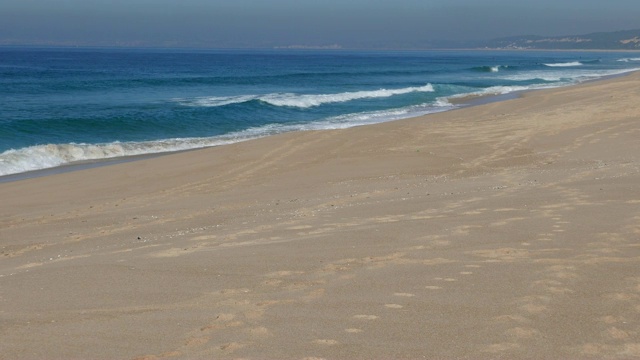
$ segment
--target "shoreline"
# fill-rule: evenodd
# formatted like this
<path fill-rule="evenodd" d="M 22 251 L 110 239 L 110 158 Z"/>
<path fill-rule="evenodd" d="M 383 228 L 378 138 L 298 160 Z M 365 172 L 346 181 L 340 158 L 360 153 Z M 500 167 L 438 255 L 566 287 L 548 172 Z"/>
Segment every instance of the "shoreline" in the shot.
<path fill-rule="evenodd" d="M 597 358 L 630 358 L 639 357 L 640 267 L 640 121 L 640 72 L 624 76 L 565 87 L 528 92 L 517 98 L 407 119 L 345 129 L 285 133 L 244 142 L 19 181 L 0 183 L 0 301 L 0 353 L 9 358 L 176 359 L 210 358 L 231 359 L 460 358 L 464 359 Z"/>
<path fill-rule="evenodd" d="M 227 144 L 184 150 L 168 151 L 160 153 L 153 153 L 92 160 L 86 160 L 68 163 L 59 166 L 0 176 L 0 183 L 19 181 L 27 179 L 54 175 L 68 172 L 79 171 L 96 167 L 109 166 L 121 163 L 174 154 L 189 151 L 196 151 L 219 146 L 225 146 L 239 142 L 250 141 L 274 135 L 267 135 L 241 140 Z M 521 90 L 503 94 L 470 94 L 459 96 L 455 95 L 448 98 L 447 102 L 457 107 L 443 112 L 456 111 L 463 108 L 516 99 L 529 92 L 558 88 L 578 86 L 585 83 L 603 81 L 614 78 L 627 76 L 640 71 L 636 70 L 614 75 L 604 76 L 596 79 L 588 80 L 579 83 L 561 86 L 537 89 Z M 385 121 L 381 123 L 399 121 L 415 118 L 417 116 L 412 116 L 407 118 Z M 372 123 L 374 124 L 354 125 L 353 127 L 376 125 L 380 123 Z M 427 116 L 442 112 L 441 110 L 440 111 L 418 116 L 417 117 Z M 323 129 L 329 131 L 335 129 Z"/>

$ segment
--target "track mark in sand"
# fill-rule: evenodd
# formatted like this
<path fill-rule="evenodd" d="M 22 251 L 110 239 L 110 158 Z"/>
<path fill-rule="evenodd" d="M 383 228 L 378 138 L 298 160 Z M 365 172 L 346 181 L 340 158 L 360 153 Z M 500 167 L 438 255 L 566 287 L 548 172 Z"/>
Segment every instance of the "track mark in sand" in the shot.
<path fill-rule="evenodd" d="M 185 342 L 185 346 L 189 347 L 200 346 L 205 344 L 209 342 L 210 338 L 206 337 L 198 337 L 189 339 Z"/>
<path fill-rule="evenodd" d="M 497 344 L 492 344 L 482 349 L 482 352 L 485 352 L 497 354 L 503 352 L 514 350 L 520 347 L 520 345 L 516 343 L 499 343 Z"/>
<path fill-rule="evenodd" d="M 287 230 L 305 230 L 313 228 L 313 226 L 309 225 L 299 225 L 297 226 L 292 226 L 284 228 Z"/>
<path fill-rule="evenodd" d="M 264 285 L 273 286 L 280 286 L 283 282 L 283 280 L 275 279 L 269 279 L 263 282 Z"/>
<path fill-rule="evenodd" d="M 497 317 L 494 319 L 498 322 L 512 322 L 522 324 L 530 323 L 532 321 L 531 320 L 523 316 L 519 315 L 502 315 Z"/>
<path fill-rule="evenodd" d="M 231 353 L 245 346 L 246 345 L 235 342 L 231 342 L 219 346 L 218 348 L 223 351 L 229 353 Z"/>
<path fill-rule="evenodd" d="M 540 314 L 544 312 L 548 309 L 547 305 L 551 300 L 551 298 L 547 296 L 526 296 L 518 300 L 523 303 L 519 308 L 530 314 Z"/>
<path fill-rule="evenodd" d="M 609 316 L 604 316 L 598 319 L 600 321 L 606 324 L 610 324 L 608 325 L 619 323 L 626 323 L 627 321 L 627 319 L 621 316 L 615 317 L 617 316 L 607 315 Z"/>
<path fill-rule="evenodd" d="M 346 331 L 344 332 L 351 333 L 359 333 L 363 332 L 363 330 L 356 328 L 349 328 L 344 330 Z"/>
<path fill-rule="evenodd" d="M 529 258 L 531 254 L 528 249 L 504 248 L 496 248 L 498 249 L 480 250 L 472 251 L 471 254 L 478 257 L 486 258 L 485 262 L 512 262 L 518 260 Z"/>
<path fill-rule="evenodd" d="M 405 297 L 414 297 L 415 295 L 416 294 L 408 293 L 394 293 L 394 296 Z"/>
<path fill-rule="evenodd" d="M 556 279 L 574 279 L 578 277 L 575 266 L 567 265 L 555 265 L 546 268 L 547 273 L 552 277 Z"/>
<path fill-rule="evenodd" d="M 393 309 L 399 309 L 403 308 L 403 306 L 398 304 L 385 304 L 385 307 Z"/>
<path fill-rule="evenodd" d="M 640 343 L 624 343 L 620 345 L 610 345 L 599 343 L 587 343 L 573 348 L 574 351 L 582 355 L 586 356 L 602 358 L 635 358 L 640 357 Z"/>
<path fill-rule="evenodd" d="M 239 321 L 232 321 L 236 318 L 234 314 L 226 313 L 222 313 L 224 314 L 219 314 L 216 318 L 212 323 L 199 329 L 203 332 L 233 327 L 237 327 L 243 325 L 243 322 Z"/>
<path fill-rule="evenodd" d="M 40 250 L 50 245 L 43 243 L 35 244 L 23 246 L 19 245 L 6 245 L 2 247 L 2 250 L 0 250 L 0 256 L 10 257 L 16 257 L 32 251 Z"/>
<path fill-rule="evenodd" d="M 264 337 L 272 335 L 268 328 L 262 326 L 258 326 L 250 329 L 248 331 L 250 335 L 258 337 Z"/>
<path fill-rule="evenodd" d="M 539 337 L 541 333 L 536 329 L 528 327 L 516 327 L 506 331 L 506 334 L 511 337 L 513 337 L 517 339 L 530 339 L 535 337 Z"/>
<path fill-rule="evenodd" d="M 332 339 L 318 339 L 313 341 L 313 343 L 320 345 L 326 345 L 331 346 L 339 344 L 340 343 L 336 340 Z"/>
<path fill-rule="evenodd" d="M 618 328 L 614 327 L 609 328 L 603 332 L 603 337 L 607 338 L 611 340 L 625 340 L 627 339 L 631 336 L 628 332 Z"/>
<path fill-rule="evenodd" d="M 544 280 L 533 281 L 533 286 L 542 290 L 556 295 L 573 293 L 576 292 L 566 287 L 562 287 L 563 283 L 557 280 L 551 279 L 542 279 Z"/>
<path fill-rule="evenodd" d="M 353 316 L 354 319 L 365 320 L 375 320 L 379 318 L 378 316 L 374 315 L 369 315 L 359 314 L 361 315 L 357 315 Z"/>
<path fill-rule="evenodd" d="M 295 275 L 300 275 L 305 273 L 301 271 L 290 271 L 284 270 L 282 271 L 277 271 L 264 275 L 267 277 L 285 277 Z"/>
<path fill-rule="evenodd" d="M 172 351 L 158 355 L 145 355 L 137 357 L 136 357 L 132 360 L 156 360 L 160 359 L 167 358 L 177 357 L 182 355 L 182 353 L 178 351 Z"/>

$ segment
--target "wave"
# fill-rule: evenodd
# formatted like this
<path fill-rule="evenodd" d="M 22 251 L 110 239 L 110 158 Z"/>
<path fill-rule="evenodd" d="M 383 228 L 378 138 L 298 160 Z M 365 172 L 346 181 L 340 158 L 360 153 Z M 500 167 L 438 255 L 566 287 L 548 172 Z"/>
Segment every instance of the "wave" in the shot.
<path fill-rule="evenodd" d="M 179 138 L 137 142 L 118 142 L 95 144 L 76 143 L 39 145 L 18 149 L 13 149 L 0 153 L 0 176 L 9 175 L 51 168 L 84 161 L 94 161 L 142 155 L 158 154 L 224 145 L 292 131 L 339 129 L 396 120 L 449 110 L 457 107 L 439 99 L 437 102 L 394 109 L 347 114 L 307 123 L 283 124 L 274 123 L 214 137 L 186 138 Z"/>
<path fill-rule="evenodd" d="M 262 95 L 247 95 L 216 97 L 204 97 L 192 99 L 174 99 L 183 106 L 209 107 L 216 107 L 253 101 L 258 101 L 269 104 L 273 106 L 284 107 L 309 108 L 331 103 L 337 103 L 370 98 L 384 98 L 399 95 L 417 92 L 435 92 L 432 84 L 428 84 L 420 87 L 410 87 L 398 89 L 385 89 L 366 91 L 347 92 L 334 94 L 305 94 L 283 93 L 277 93 Z"/>
<path fill-rule="evenodd" d="M 621 62 L 631 62 L 640 61 L 640 58 L 621 58 L 623 59 L 619 59 L 616 61 Z"/>
<path fill-rule="evenodd" d="M 8 175 L 37 170 L 51 168 L 67 164 L 83 161 L 92 161 L 123 157 L 159 153 L 184 150 L 219 145 L 232 142 L 221 139 L 194 138 L 192 139 L 176 139 L 142 142 L 117 142 L 101 144 L 78 144 L 74 143 L 38 145 L 15 150 L 11 149 L 0 154 L 0 176 Z"/>
<path fill-rule="evenodd" d="M 488 72 L 493 73 L 498 72 L 502 69 L 506 69 L 510 68 L 510 66 L 504 65 L 497 65 L 495 66 L 480 66 L 471 68 L 471 70 L 478 72 Z"/>
<path fill-rule="evenodd" d="M 591 70 L 573 71 L 559 75 L 558 77 L 548 76 L 546 72 L 543 74 L 538 71 L 533 71 L 529 73 L 505 77 L 503 78 L 515 81 L 523 81 L 536 79 L 547 81 L 544 83 L 539 83 L 527 85 L 516 85 L 508 86 L 508 85 L 488 87 L 477 91 L 465 92 L 449 96 L 444 99 L 456 99 L 465 98 L 471 96 L 485 96 L 504 95 L 516 92 L 554 88 L 573 85 L 586 81 L 612 76 L 617 76 L 626 74 L 632 72 L 640 71 L 640 68 L 630 68 L 632 69 L 609 70 Z"/>
<path fill-rule="evenodd" d="M 575 62 L 556 63 L 543 64 L 546 66 L 551 67 L 569 67 L 582 66 L 583 64 L 583 63 L 575 61 Z"/>

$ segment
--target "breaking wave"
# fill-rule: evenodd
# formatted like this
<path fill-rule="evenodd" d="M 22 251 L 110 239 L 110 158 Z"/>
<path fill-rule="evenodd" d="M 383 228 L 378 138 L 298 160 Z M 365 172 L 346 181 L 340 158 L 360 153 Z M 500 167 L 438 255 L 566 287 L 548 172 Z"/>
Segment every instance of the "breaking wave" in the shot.
<path fill-rule="evenodd" d="M 383 98 L 416 92 L 435 92 L 432 84 L 428 84 L 420 87 L 412 87 L 397 89 L 385 89 L 366 91 L 349 92 L 334 94 L 308 94 L 278 93 L 262 95 L 248 95 L 217 97 L 204 97 L 192 99 L 176 99 L 177 102 L 185 106 L 208 107 L 216 107 L 253 101 L 258 101 L 269 104 L 273 106 L 284 107 L 309 108 L 331 103 L 337 103 L 370 98 Z"/>
<path fill-rule="evenodd" d="M 543 64 L 546 66 L 551 67 L 569 67 L 582 66 L 583 64 L 583 63 L 575 61 L 575 62 L 556 63 Z"/>
<path fill-rule="evenodd" d="M 140 155 L 177 151 L 224 144 L 233 142 L 228 140 L 208 138 L 194 138 L 192 139 L 173 139 L 143 142 L 117 142 L 102 144 L 78 144 L 74 143 L 38 145 L 15 150 L 11 149 L 0 154 L 0 176 L 50 168 L 81 161 L 90 161 Z"/>
<path fill-rule="evenodd" d="M 494 66 L 480 66 L 472 68 L 470 69 L 477 72 L 482 72 L 495 73 L 501 71 L 501 69 L 506 69 L 510 68 L 509 66 L 501 65 L 498 65 Z"/>
<path fill-rule="evenodd" d="M 616 61 L 620 62 L 631 62 L 640 61 L 640 58 L 623 58 Z"/>

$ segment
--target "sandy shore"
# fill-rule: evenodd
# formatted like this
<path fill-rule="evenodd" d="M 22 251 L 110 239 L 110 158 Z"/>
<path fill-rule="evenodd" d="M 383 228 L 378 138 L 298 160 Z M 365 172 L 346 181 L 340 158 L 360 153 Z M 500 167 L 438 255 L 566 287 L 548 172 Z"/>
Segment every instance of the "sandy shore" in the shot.
<path fill-rule="evenodd" d="M 640 356 L 640 73 L 624 77 L 565 88 L 527 93 L 522 98 L 384 124 L 333 131 L 291 133 L 238 144 L 26 180 L 0 184 L 0 359 L 117 359 L 250 358 L 261 359 L 524 358 L 628 358 Z"/>

